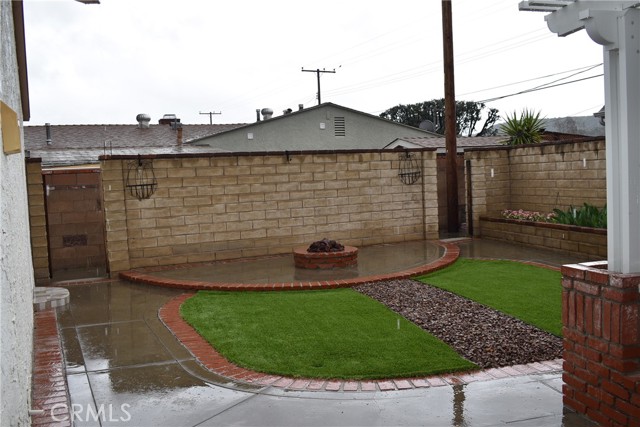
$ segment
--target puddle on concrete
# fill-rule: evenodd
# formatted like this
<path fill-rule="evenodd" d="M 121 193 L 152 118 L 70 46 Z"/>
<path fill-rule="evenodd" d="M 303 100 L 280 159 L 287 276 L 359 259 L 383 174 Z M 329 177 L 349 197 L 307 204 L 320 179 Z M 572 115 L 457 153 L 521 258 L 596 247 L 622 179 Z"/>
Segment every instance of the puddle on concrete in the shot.
<path fill-rule="evenodd" d="M 284 282 L 340 280 L 398 272 L 428 264 L 440 258 L 444 254 L 444 249 L 435 243 L 426 241 L 407 242 L 372 246 L 359 248 L 358 259 L 358 265 L 350 268 L 326 270 L 307 270 L 294 267 L 293 254 L 246 261 L 239 261 L 219 262 L 201 266 L 149 273 L 151 275 L 165 278 L 200 281 L 234 283 L 273 283 Z"/>

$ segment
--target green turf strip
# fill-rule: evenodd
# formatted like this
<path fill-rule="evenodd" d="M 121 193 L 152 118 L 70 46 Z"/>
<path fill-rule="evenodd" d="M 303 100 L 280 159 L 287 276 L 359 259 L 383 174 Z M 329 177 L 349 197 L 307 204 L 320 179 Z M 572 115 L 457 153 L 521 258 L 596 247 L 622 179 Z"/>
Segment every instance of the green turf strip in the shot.
<path fill-rule="evenodd" d="M 222 292 L 200 291 L 181 306 L 181 315 L 226 358 L 240 366 L 266 373 L 297 377 L 349 379 L 366 379 L 420 376 L 474 368 L 473 364 L 457 355 L 450 347 L 373 299 L 349 289 L 338 290 L 267 292 Z"/>
<path fill-rule="evenodd" d="M 511 261 L 493 261 L 469 259 L 459 259 L 455 264 L 442 270 L 417 278 L 423 282 L 447 290 L 513 316 L 548 332 L 561 337 L 561 297 L 562 289 L 560 272 L 552 270 Z"/>

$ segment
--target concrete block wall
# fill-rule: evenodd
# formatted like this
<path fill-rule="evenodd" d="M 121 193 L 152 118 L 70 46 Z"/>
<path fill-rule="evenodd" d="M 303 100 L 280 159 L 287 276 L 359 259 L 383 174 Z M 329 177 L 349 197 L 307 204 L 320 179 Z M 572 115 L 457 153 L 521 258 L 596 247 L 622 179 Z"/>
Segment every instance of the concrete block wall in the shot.
<path fill-rule="evenodd" d="M 582 206 L 585 202 L 602 208 L 606 203 L 606 165 L 604 140 L 594 140 L 582 142 L 556 142 L 522 146 L 479 149 L 467 150 L 464 158 L 471 161 L 474 229 L 479 230 L 479 216 L 499 216 L 502 210 L 507 209 L 551 212 L 555 207 L 564 210 L 572 206 Z"/>
<path fill-rule="evenodd" d="M 640 295 L 639 290 L 640 274 L 619 274 L 606 270 L 606 261 L 563 266 L 563 319 L 564 353 L 563 393 L 564 404 L 578 412 L 584 414 L 602 426 L 640 426 Z"/>
<path fill-rule="evenodd" d="M 46 284 L 50 281 L 49 259 L 47 233 L 47 227 L 44 184 L 40 159 L 29 159 L 26 164 L 27 180 L 27 187 L 29 206 L 29 218 L 31 241 L 31 249 L 33 262 L 34 276 L 37 284 Z"/>
<path fill-rule="evenodd" d="M 102 176 L 105 210 L 107 251 L 111 273 L 133 268 L 209 261 L 292 252 L 293 248 L 327 237 L 346 245 L 361 246 L 438 237 L 438 210 L 436 157 L 435 150 L 416 151 L 423 177 L 414 185 L 403 185 L 399 178 L 399 157 L 397 152 L 371 151 L 269 153 L 252 153 L 239 155 L 159 156 L 153 158 L 153 168 L 158 188 L 150 199 L 138 200 L 127 191 L 127 171 L 133 158 L 107 155 L 102 162 Z"/>
<path fill-rule="evenodd" d="M 465 173 L 471 173 L 471 189 L 466 187 L 467 180 L 464 178 L 466 194 L 471 190 L 471 200 L 473 216 L 472 221 L 476 236 L 480 229 L 480 217 L 485 215 L 496 216 L 503 210 L 509 208 L 510 194 L 510 174 L 509 151 L 502 149 L 471 151 L 465 152 L 465 160 L 471 160 L 470 171 L 466 169 Z"/>

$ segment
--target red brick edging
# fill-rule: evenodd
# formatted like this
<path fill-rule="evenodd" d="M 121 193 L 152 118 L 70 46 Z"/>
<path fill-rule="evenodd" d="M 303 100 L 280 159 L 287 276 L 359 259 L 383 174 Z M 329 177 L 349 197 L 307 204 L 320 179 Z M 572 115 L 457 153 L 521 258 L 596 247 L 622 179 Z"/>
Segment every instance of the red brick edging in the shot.
<path fill-rule="evenodd" d="M 347 279 L 316 282 L 257 283 L 248 284 L 238 283 L 210 282 L 183 280 L 164 278 L 148 274 L 147 271 L 153 270 L 128 271 L 119 273 L 120 278 L 133 282 L 151 285 L 191 290 L 253 291 L 272 291 L 295 290 L 330 289 L 349 287 L 367 283 L 398 279 L 404 279 L 425 274 L 444 268 L 456 261 L 459 256 L 460 250 L 456 244 L 440 241 L 436 243 L 445 248 L 445 253 L 441 258 L 431 263 L 399 272 Z"/>
<path fill-rule="evenodd" d="M 398 378 L 356 381 L 295 378 L 266 374 L 239 367 L 230 362 L 219 353 L 180 316 L 180 306 L 196 293 L 191 292 L 176 296 L 159 309 L 159 317 L 164 324 L 204 367 L 216 374 L 233 381 L 263 386 L 271 386 L 287 390 L 362 392 L 386 391 L 466 384 L 477 381 L 491 380 L 535 374 L 556 373 L 562 371 L 562 359 L 553 360 L 478 371 L 464 372 L 418 378 Z"/>
<path fill-rule="evenodd" d="M 228 378 L 233 381 L 292 390 L 321 391 L 365 392 L 386 391 L 454 385 L 534 374 L 562 372 L 562 359 L 553 360 L 478 371 L 456 373 L 419 378 L 397 378 L 378 380 L 356 381 L 293 378 L 261 373 L 240 367 L 230 362 L 219 353 L 180 316 L 180 306 L 196 293 L 190 292 L 173 298 L 159 309 L 159 318 L 174 335 L 192 354 L 203 366 L 218 375 Z M 338 286 L 314 286 L 310 284 L 306 286 L 280 288 L 276 285 L 257 290 L 309 289 L 322 289 L 352 286 L 363 283 L 410 277 L 441 269 L 453 263 L 458 257 L 460 252 L 457 245 L 446 242 L 439 242 L 446 250 L 445 255 L 433 263 L 414 269 L 402 272 L 397 275 L 388 275 L 354 279 Z M 255 290 L 254 285 L 229 285 L 229 288 L 206 287 L 201 289 L 244 291 Z"/>
<path fill-rule="evenodd" d="M 31 407 L 35 410 L 41 410 L 45 413 L 32 415 L 32 426 L 71 426 L 69 409 L 70 403 L 61 344 L 58 331 L 58 326 L 55 309 L 52 308 L 34 313 L 34 352 L 32 386 L 32 400 Z"/>

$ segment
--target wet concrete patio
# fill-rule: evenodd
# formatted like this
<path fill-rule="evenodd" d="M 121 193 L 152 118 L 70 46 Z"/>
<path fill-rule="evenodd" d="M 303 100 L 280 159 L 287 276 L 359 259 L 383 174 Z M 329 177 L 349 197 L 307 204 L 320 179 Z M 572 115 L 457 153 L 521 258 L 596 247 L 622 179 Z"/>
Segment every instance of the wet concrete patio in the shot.
<path fill-rule="evenodd" d="M 484 426 L 503 425 L 526 426 L 591 426 L 584 418 L 563 410 L 561 371 L 543 374 L 508 376 L 498 379 L 402 390 L 365 392 L 315 392 L 238 384 L 210 372 L 200 365 L 158 318 L 158 309 L 183 291 L 120 281 L 111 281 L 84 285 L 70 285 L 71 301 L 69 307 L 58 312 L 68 385 L 77 425 L 186 426 L 224 426 L 228 425 L 273 426 L 383 425 L 404 426 Z M 477 240 L 458 241 L 462 256 L 470 257 L 518 259 L 557 266 L 585 260 L 548 252 L 532 250 L 497 242 Z M 243 270 L 254 276 L 257 268 L 246 265 L 234 273 L 240 282 Z M 394 253 L 402 253 L 403 247 L 393 247 Z"/>

